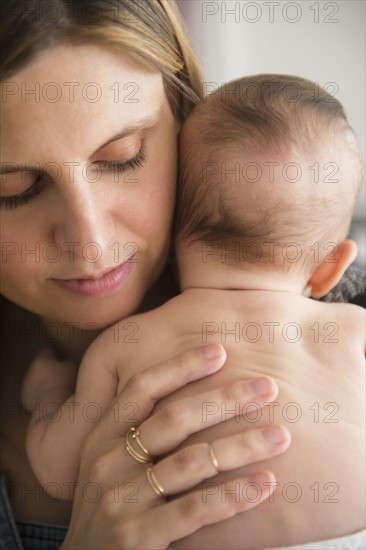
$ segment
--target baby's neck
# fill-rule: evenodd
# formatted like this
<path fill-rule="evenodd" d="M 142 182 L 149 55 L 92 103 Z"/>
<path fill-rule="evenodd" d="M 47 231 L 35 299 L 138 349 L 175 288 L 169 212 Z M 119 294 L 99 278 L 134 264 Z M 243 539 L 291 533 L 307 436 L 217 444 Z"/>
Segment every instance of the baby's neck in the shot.
<path fill-rule="evenodd" d="M 200 255 L 194 253 L 178 258 L 180 287 L 182 292 L 189 289 L 196 288 L 206 288 L 222 290 L 259 290 L 289 292 L 301 295 L 309 296 L 310 293 L 303 276 L 297 276 L 295 271 L 288 272 L 271 266 L 258 264 L 258 265 L 239 263 L 227 261 L 205 259 Z"/>

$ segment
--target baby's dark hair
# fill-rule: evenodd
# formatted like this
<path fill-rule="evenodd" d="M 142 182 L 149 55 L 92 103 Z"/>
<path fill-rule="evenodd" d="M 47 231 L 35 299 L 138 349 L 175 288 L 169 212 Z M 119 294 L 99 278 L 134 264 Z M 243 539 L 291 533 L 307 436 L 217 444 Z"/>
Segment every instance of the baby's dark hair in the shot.
<path fill-rule="evenodd" d="M 180 159 L 176 222 L 177 237 L 190 241 L 258 243 L 257 244 L 294 241 L 307 248 L 316 241 L 340 240 L 346 236 L 357 196 L 362 182 L 362 169 L 357 143 L 341 103 L 318 84 L 296 76 L 263 74 L 243 78 L 224 85 L 209 96 L 195 108 L 183 127 L 180 137 Z M 340 148 L 346 152 L 351 161 L 338 166 Z M 323 151 L 322 162 L 313 154 L 319 150 Z M 274 175 L 277 165 L 283 167 L 279 177 Z M 263 177 L 264 167 L 268 168 L 268 177 Z M 270 169 L 274 178 L 269 186 Z"/>

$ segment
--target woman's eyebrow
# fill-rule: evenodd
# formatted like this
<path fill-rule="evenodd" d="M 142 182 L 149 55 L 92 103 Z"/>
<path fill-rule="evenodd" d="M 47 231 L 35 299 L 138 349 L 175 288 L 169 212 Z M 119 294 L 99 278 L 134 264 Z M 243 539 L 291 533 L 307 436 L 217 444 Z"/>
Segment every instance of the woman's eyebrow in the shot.
<path fill-rule="evenodd" d="M 130 124 L 122 130 L 109 139 L 96 150 L 94 154 L 111 143 L 132 134 L 137 131 L 143 128 L 152 126 L 157 120 L 158 116 L 154 115 L 156 116 L 151 116 L 140 119 Z"/>

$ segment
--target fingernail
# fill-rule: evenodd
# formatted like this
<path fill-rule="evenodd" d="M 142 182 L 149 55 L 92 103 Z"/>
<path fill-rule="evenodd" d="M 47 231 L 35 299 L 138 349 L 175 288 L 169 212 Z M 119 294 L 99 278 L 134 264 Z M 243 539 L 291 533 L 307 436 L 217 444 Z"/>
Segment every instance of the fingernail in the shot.
<path fill-rule="evenodd" d="M 261 377 L 255 379 L 250 382 L 250 385 L 253 391 L 258 395 L 264 395 L 272 393 L 274 389 L 274 386 L 272 380 L 266 377 Z"/>
<path fill-rule="evenodd" d="M 204 346 L 206 347 L 201 348 L 201 353 L 204 358 L 208 360 L 214 359 L 219 357 L 223 355 L 224 350 L 223 346 L 218 344 L 213 344 L 215 345 Z"/>
<path fill-rule="evenodd" d="M 266 428 L 262 430 L 262 434 L 265 439 L 270 443 L 275 444 L 281 443 L 287 441 L 289 438 L 289 433 L 286 428 L 285 428 L 281 426 L 272 426 Z"/>

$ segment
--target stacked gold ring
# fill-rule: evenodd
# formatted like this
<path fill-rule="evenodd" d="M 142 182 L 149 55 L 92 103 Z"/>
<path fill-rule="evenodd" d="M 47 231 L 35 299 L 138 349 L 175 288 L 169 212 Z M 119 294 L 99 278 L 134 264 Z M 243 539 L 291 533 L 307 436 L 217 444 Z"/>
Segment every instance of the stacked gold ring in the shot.
<path fill-rule="evenodd" d="M 132 457 L 136 460 L 142 463 L 147 463 L 152 462 L 153 458 L 148 451 L 141 441 L 139 431 L 135 427 L 131 427 L 126 434 L 125 439 L 125 444 L 126 442 L 125 448 Z M 138 450 L 133 446 L 132 441 L 136 442 L 139 448 Z M 140 449 L 142 452 L 141 454 Z"/>

